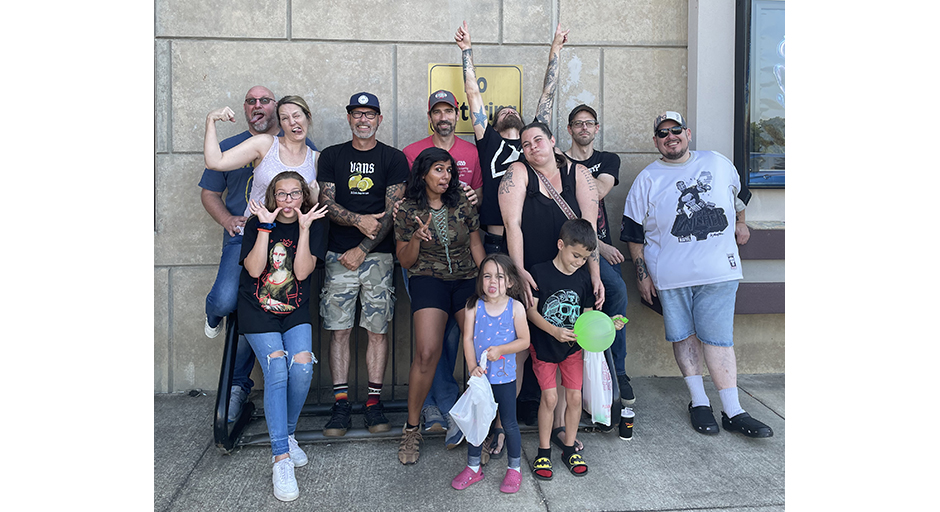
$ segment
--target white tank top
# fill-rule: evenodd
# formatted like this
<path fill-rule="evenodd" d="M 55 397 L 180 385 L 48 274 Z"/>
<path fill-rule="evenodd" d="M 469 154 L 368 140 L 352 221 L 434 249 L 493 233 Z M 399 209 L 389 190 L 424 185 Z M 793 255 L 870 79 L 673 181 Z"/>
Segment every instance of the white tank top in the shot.
<path fill-rule="evenodd" d="M 294 171 L 298 173 L 306 180 L 308 184 L 315 185 L 316 176 L 315 161 L 315 152 L 306 146 L 306 156 L 304 161 L 300 166 L 292 167 L 284 164 L 279 157 L 279 139 L 275 137 L 274 142 L 259 165 L 254 168 L 251 187 L 248 199 L 256 201 L 263 204 L 266 190 L 272 179 L 280 173 L 286 171 Z M 248 218 L 251 214 L 247 205 L 243 216 Z"/>

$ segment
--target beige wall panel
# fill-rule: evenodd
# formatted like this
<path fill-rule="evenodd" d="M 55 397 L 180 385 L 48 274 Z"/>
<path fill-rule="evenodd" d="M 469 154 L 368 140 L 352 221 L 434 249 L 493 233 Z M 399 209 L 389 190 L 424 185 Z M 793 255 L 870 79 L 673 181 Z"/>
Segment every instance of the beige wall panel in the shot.
<path fill-rule="evenodd" d="M 154 44 L 155 60 L 155 106 L 154 110 L 155 138 L 155 152 L 162 153 L 169 151 L 169 141 L 170 97 L 170 42 L 165 40 L 156 40 Z"/>
<path fill-rule="evenodd" d="M 209 111 L 226 105 L 236 111 L 237 123 L 217 123 L 220 140 L 248 129 L 242 108 L 245 92 L 254 85 L 263 85 L 271 89 L 278 99 L 289 94 L 302 96 L 310 107 L 313 120 L 309 135 L 319 149 L 351 139 L 345 108 L 351 95 L 364 90 L 377 95 L 383 108 L 383 121 L 378 133 L 379 140 L 393 145 L 394 110 L 393 105 L 394 48 L 390 45 L 315 43 L 175 41 L 172 46 L 173 150 L 179 152 L 202 152 L 205 133 L 205 118 Z M 244 62 L 246 56 L 251 56 L 249 63 Z"/>
<path fill-rule="evenodd" d="M 736 315 L 734 329 L 735 351 L 737 362 L 738 373 L 742 374 L 753 373 L 785 373 L 785 314 L 775 314 L 771 315 Z"/>
<path fill-rule="evenodd" d="M 155 36 L 160 37 L 199 37 L 284 38 L 287 34 L 287 0 L 227 0 L 223 2 L 204 0 L 155 0 Z"/>
<path fill-rule="evenodd" d="M 549 46 L 554 36 L 556 26 L 553 22 L 554 15 L 553 8 L 554 0 L 503 0 L 503 43 L 543 43 Z M 562 30 L 569 28 L 563 22 Z"/>
<path fill-rule="evenodd" d="M 686 46 L 687 38 L 688 0 L 560 0 L 559 17 L 562 27 L 570 29 L 569 39 L 572 44 L 653 45 L 673 45 Z"/>
<path fill-rule="evenodd" d="M 155 268 L 154 273 L 154 392 L 170 392 L 168 371 L 169 355 L 169 339 L 168 282 L 169 268 Z"/>
<path fill-rule="evenodd" d="M 156 228 L 154 244 L 155 265 L 218 265 L 222 240 L 222 229 L 209 215 L 202 206 L 198 182 L 204 170 L 204 159 L 201 153 L 182 155 L 158 155 L 156 161 L 156 195 L 155 206 Z"/>
<path fill-rule="evenodd" d="M 425 42 L 452 42 L 457 29 L 466 19 L 474 42 L 498 42 L 499 25 L 496 20 L 500 2 L 496 0 L 476 0 L 472 2 L 459 0 L 442 1 L 438 0 L 402 0 L 395 2 L 380 0 L 360 0 L 354 3 L 343 0 L 325 0 L 317 2 L 291 2 L 292 38 L 330 40 Z"/>
<path fill-rule="evenodd" d="M 205 308 L 205 298 L 216 276 L 217 266 L 195 266 L 193 267 L 175 267 L 169 272 L 170 314 L 170 343 L 168 363 L 170 391 L 183 391 L 195 388 L 213 390 L 217 389 L 224 339 L 223 335 L 212 339 L 206 337 L 204 332 Z"/>
<path fill-rule="evenodd" d="M 606 123 L 604 141 L 606 151 L 629 152 L 647 152 L 654 148 L 652 140 L 652 123 L 656 115 L 666 110 L 678 110 L 684 114 L 687 102 L 687 50 L 683 48 L 670 49 L 654 48 L 620 48 L 604 50 L 604 106 Z"/>
<path fill-rule="evenodd" d="M 594 108 L 598 115 L 601 126 L 601 132 L 603 132 L 605 120 L 605 111 L 602 104 L 601 75 L 601 49 L 572 46 L 567 46 L 562 50 L 555 102 L 555 116 L 553 126 L 557 146 L 566 151 L 571 145 L 571 138 L 567 130 L 568 115 L 577 105 L 586 104 Z M 605 150 L 600 132 L 595 140 L 595 149 Z"/>

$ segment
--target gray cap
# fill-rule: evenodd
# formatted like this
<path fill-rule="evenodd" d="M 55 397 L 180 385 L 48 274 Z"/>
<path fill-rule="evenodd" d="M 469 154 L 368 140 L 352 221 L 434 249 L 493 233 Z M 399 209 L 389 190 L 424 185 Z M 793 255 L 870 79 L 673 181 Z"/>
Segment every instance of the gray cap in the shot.
<path fill-rule="evenodd" d="M 656 117 L 654 124 L 654 132 L 658 129 L 660 124 L 661 124 L 667 120 L 672 120 L 678 123 L 681 127 L 686 127 L 685 121 L 681 114 L 677 112 L 671 111 L 666 111 L 666 112 Z"/>

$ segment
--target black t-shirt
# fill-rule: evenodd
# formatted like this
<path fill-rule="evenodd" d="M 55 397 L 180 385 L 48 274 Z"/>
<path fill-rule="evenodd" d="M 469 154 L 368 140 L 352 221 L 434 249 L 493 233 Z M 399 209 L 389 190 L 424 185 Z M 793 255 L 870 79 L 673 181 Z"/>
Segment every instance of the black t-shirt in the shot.
<path fill-rule="evenodd" d="M 522 153 L 520 139 L 504 139 L 492 126 L 487 125 L 483 137 L 477 140 L 476 144 L 483 178 L 482 202 L 480 212 L 480 221 L 482 225 L 502 226 L 503 222 L 498 201 L 498 191 L 501 180 L 509 165 L 519 160 L 525 160 Z"/>
<path fill-rule="evenodd" d="M 387 187 L 408 181 L 409 167 L 405 155 L 399 150 L 377 141 L 375 147 L 367 151 L 359 151 L 352 146 L 352 140 L 344 143 L 328 147 L 320 155 L 318 163 L 318 181 L 335 183 L 335 201 L 344 208 L 357 214 L 375 214 L 385 212 Z M 335 223 L 330 224 L 328 248 L 332 252 L 342 253 L 360 244 L 365 237 L 356 226 L 342 226 Z M 391 232 L 373 248 L 372 252 L 392 253 L 394 248 L 394 236 Z"/>
<path fill-rule="evenodd" d="M 620 157 L 614 153 L 595 150 L 591 157 L 584 161 L 579 161 L 569 157 L 574 163 L 583 165 L 591 172 L 592 176 L 596 178 L 601 174 L 609 174 L 615 179 L 614 186 L 619 184 Z M 597 230 L 598 238 L 611 246 L 612 244 L 607 214 L 604 199 L 599 202 L 598 209 Z"/>
<path fill-rule="evenodd" d="M 586 264 L 570 275 L 564 274 L 555 267 L 553 259 L 534 265 L 530 272 L 538 287 L 535 295 L 538 300 L 537 310 L 550 324 L 571 329 L 583 310 L 582 304 L 587 301 L 587 307 L 593 307 L 593 289 L 590 276 Z M 530 323 L 531 340 L 538 359 L 543 362 L 558 363 L 582 349 L 576 342 L 568 343 L 560 342 L 551 335 Z"/>
<path fill-rule="evenodd" d="M 299 225 L 297 221 L 286 224 L 276 222 L 269 236 L 267 264 L 260 278 L 253 278 L 244 267 L 241 271 L 238 296 L 238 317 L 239 333 L 285 332 L 298 325 L 311 323 L 308 301 L 310 297 L 312 274 L 302 281 L 294 279 L 293 269 L 299 236 Z M 309 247 L 312 254 L 322 260 L 325 256 L 328 221 L 324 218 L 313 222 L 310 228 Z M 252 215 L 246 223 L 239 261 L 240 266 L 254 247 L 258 236 L 258 218 Z"/>

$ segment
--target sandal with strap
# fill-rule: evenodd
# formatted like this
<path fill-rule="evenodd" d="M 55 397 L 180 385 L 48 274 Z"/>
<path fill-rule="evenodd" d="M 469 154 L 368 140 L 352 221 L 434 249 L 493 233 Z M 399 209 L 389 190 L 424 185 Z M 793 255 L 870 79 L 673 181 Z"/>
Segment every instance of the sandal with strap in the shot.
<path fill-rule="evenodd" d="M 491 435 L 491 442 L 484 446 L 488 447 L 484 451 L 490 451 L 490 459 L 500 459 L 505 451 L 505 442 L 506 436 L 503 428 L 493 428 Z M 503 437 L 503 445 L 500 447 L 499 438 L 501 434 Z M 496 452 L 491 451 L 498 448 Z"/>
<path fill-rule="evenodd" d="M 586 475 L 588 471 L 588 466 L 580 454 L 574 453 L 567 457 L 562 457 L 569 470 L 574 476 L 579 477 Z M 583 468 L 583 471 L 580 469 Z"/>
<path fill-rule="evenodd" d="M 563 436 L 565 432 L 565 427 L 558 427 L 553 429 L 551 433 L 551 442 L 557 446 L 560 449 L 564 450 L 565 448 L 563 440 L 561 436 Z M 584 450 L 584 446 L 579 439 L 576 439 L 574 445 L 576 453 L 580 453 Z"/>
<path fill-rule="evenodd" d="M 534 461 L 533 468 L 533 472 L 536 478 L 543 480 L 551 480 L 553 476 L 552 464 L 550 458 L 546 457 L 539 457 Z"/>

